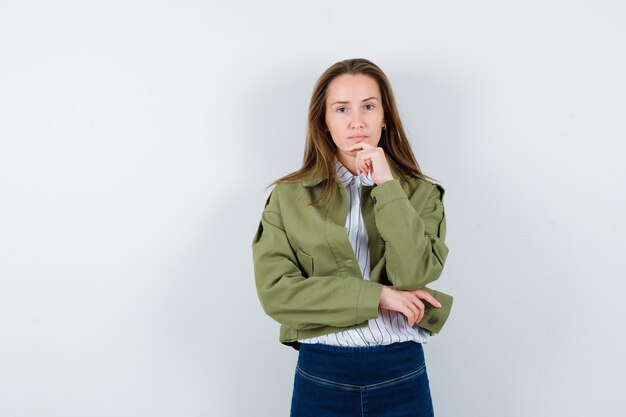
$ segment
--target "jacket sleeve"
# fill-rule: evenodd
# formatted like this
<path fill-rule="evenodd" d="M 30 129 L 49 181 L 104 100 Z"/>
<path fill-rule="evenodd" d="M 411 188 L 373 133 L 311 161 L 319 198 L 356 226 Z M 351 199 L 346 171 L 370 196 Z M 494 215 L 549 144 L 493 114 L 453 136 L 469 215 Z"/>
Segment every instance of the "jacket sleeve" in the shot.
<path fill-rule="evenodd" d="M 382 284 L 351 276 L 327 275 L 313 275 L 306 278 L 302 275 L 295 253 L 288 239 L 280 209 L 279 196 L 275 186 L 267 201 L 256 233 L 253 239 L 252 246 L 255 280 L 258 297 L 265 313 L 279 323 L 297 329 L 311 329 L 327 325 L 345 327 L 377 317 Z"/>
<path fill-rule="evenodd" d="M 386 268 L 388 276 L 394 287 L 399 290 L 410 290 L 423 288 L 429 283 L 437 280 L 442 272 L 447 255 L 449 250 L 445 243 L 446 225 L 443 202 L 443 188 L 435 184 L 429 194 L 425 205 L 416 201 L 419 197 L 416 191 L 409 199 L 397 178 L 383 183 L 373 188 L 371 192 L 375 202 L 375 221 L 382 238 L 385 242 Z M 417 205 L 424 206 L 419 213 L 416 209 Z"/>
<path fill-rule="evenodd" d="M 453 302 L 453 298 L 451 295 L 425 287 L 421 289 L 430 294 L 441 303 L 441 308 L 432 307 L 428 302 L 424 303 L 425 307 L 425 313 L 421 320 L 417 325 L 418 326 L 428 331 L 431 335 L 439 333 L 447 320 L 450 314 Z"/>

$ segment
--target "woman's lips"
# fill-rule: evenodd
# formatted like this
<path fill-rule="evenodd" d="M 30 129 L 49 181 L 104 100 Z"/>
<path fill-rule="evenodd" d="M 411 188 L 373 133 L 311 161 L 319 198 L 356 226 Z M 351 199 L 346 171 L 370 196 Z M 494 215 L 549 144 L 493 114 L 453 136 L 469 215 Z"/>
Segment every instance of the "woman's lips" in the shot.
<path fill-rule="evenodd" d="M 351 139 L 357 141 L 361 141 L 367 137 L 367 136 L 360 135 L 358 136 L 354 136 L 348 137 Z"/>

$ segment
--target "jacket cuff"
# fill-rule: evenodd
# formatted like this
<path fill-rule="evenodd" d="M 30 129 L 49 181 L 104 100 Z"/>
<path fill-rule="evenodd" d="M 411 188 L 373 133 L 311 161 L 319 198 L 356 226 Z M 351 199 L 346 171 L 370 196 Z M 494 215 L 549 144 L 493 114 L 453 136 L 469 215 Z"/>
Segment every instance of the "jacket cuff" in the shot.
<path fill-rule="evenodd" d="M 360 323 L 367 320 L 378 317 L 378 307 L 380 303 L 380 295 L 383 289 L 383 285 L 374 281 L 362 280 L 361 290 L 360 290 L 356 312 L 356 322 Z"/>
<path fill-rule="evenodd" d="M 401 185 L 399 180 L 394 178 L 372 188 L 370 194 L 375 206 L 376 210 L 378 210 L 386 204 L 397 199 L 404 199 L 409 200 Z"/>
<path fill-rule="evenodd" d="M 430 332 L 432 335 L 440 332 L 450 313 L 453 302 L 453 297 L 445 293 L 427 288 L 421 288 L 431 294 L 436 299 L 440 302 L 441 306 L 440 308 L 433 307 L 428 302 L 424 302 L 426 307 L 424 316 L 420 322 L 416 324 L 418 326 Z"/>

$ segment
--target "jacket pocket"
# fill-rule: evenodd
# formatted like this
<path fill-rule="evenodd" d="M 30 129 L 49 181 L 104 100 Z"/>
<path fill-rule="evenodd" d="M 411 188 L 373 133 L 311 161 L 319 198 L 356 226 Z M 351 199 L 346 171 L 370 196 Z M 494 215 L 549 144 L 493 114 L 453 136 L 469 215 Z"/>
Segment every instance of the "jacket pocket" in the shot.
<path fill-rule="evenodd" d="M 297 247 L 296 254 L 299 263 L 302 274 L 306 279 L 314 274 L 314 269 L 313 258 L 301 249 Z"/>
<path fill-rule="evenodd" d="M 443 204 L 440 203 L 438 203 L 433 206 L 427 207 L 425 207 L 421 210 L 420 215 L 422 216 L 433 213 L 434 212 Z"/>

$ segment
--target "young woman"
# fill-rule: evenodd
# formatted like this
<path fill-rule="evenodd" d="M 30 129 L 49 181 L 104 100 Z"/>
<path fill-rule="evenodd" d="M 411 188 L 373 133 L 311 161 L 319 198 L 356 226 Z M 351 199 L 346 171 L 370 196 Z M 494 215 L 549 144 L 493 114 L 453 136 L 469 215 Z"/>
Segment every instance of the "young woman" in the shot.
<path fill-rule="evenodd" d="M 440 277 L 448 252 L 445 242 L 446 226 L 443 203 L 444 189 L 421 172 L 403 128 L 389 81 L 379 67 L 365 59 L 349 59 L 334 64 L 323 73 L 316 83 L 310 103 L 303 165 L 299 170 L 277 180 L 267 200 L 252 245 L 256 287 L 263 310 L 280 324 L 279 342 L 298 350 L 291 406 L 291 416 L 433 416 L 433 409 L 422 344 L 440 331 L 450 312 L 453 297 L 425 286 Z"/>

